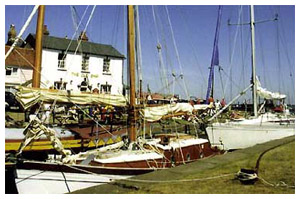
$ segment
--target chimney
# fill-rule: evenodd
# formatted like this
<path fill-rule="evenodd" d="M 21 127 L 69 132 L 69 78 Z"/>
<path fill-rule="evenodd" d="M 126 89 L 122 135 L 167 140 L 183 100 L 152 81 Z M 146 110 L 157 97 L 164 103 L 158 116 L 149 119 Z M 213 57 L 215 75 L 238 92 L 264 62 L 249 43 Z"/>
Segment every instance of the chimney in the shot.
<path fill-rule="evenodd" d="M 87 41 L 88 41 L 88 36 L 87 38 L 86 32 L 82 31 L 78 39 L 78 40 Z"/>
<path fill-rule="evenodd" d="M 48 35 L 50 34 L 48 30 L 47 25 L 44 25 L 43 28 L 43 35 L 49 36 Z"/>
<path fill-rule="evenodd" d="M 8 32 L 8 38 L 7 45 L 12 45 L 14 42 L 16 38 L 17 33 L 15 29 L 15 25 L 13 24 L 10 25 L 10 30 Z"/>

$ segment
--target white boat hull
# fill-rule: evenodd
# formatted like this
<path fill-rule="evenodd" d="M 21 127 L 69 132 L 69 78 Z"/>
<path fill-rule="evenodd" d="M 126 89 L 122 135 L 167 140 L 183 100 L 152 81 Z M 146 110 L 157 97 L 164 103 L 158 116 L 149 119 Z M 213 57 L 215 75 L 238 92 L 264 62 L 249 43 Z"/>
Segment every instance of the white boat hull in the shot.
<path fill-rule="evenodd" d="M 271 122 L 244 124 L 238 123 L 234 123 L 214 124 L 207 128 L 207 133 L 210 140 L 212 146 L 217 146 L 222 149 L 227 150 L 242 149 L 273 140 L 295 135 L 295 124 L 283 124 Z"/>
<path fill-rule="evenodd" d="M 107 175 L 101 174 L 102 175 L 82 174 L 77 173 L 75 176 L 74 173 L 64 173 L 64 177 L 61 172 L 57 172 L 34 170 L 28 170 L 18 169 L 17 174 L 16 183 L 19 194 L 61 194 L 71 192 L 82 189 L 110 182 L 117 179 L 124 179 L 132 176 Z"/>

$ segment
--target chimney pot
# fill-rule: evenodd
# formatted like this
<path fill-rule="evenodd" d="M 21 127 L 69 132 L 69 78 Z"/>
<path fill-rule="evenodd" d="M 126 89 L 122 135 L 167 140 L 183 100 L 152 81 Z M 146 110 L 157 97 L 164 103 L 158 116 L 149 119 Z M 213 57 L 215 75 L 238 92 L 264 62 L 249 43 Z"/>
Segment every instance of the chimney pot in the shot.
<path fill-rule="evenodd" d="M 88 38 L 85 31 L 82 31 L 78 39 L 78 40 L 87 41 L 88 41 Z"/>

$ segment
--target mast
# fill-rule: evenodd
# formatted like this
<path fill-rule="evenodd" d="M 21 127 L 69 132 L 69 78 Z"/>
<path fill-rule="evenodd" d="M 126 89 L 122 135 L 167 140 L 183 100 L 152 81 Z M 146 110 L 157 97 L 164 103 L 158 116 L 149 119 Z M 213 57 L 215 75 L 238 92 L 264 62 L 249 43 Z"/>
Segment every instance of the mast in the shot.
<path fill-rule="evenodd" d="M 256 117 L 258 116 L 257 109 L 257 89 L 256 72 L 256 68 L 255 51 L 255 29 L 254 12 L 254 7 L 252 4 L 250 7 L 250 17 L 251 37 L 252 57 L 251 55 L 252 61 L 252 81 L 253 87 L 252 91 L 253 97 L 253 104 L 254 116 Z"/>
<path fill-rule="evenodd" d="M 136 106 L 135 98 L 136 100 L 135 93 L 135 35 L 134 14 L 134 6 L 132 5 L 128 5 L 128 33 L 128 41 L 127 39 L 128 45 L 128 55 L 130 82 L 130 96 L 129 113 L 128 118 L 130 127 L 129 128 L 129 136 L 130 142 L 135 142 L 136 140 L 136 121 L 135 104 Z"/>
<path fill-rule="evenodd" d="M 43 31 L 44 19 L 45 7 L 44 5 L 40 5 L 39 8 L 37 24 L 36 31 L 35 53 L 35 61 L 32 80 L 32 87 L 35 88 L 40 88 L 41 73 L 41 69 L 42 51 L 42 45 Z"/>
<path fill-rule="evenodd" d="M 219 6 L 218 13 L 217 23 L 215 35 L 214 42 L 213 52 L 211 62 L 210 71 L 209 75 L 207 92 L 206 97 L 206 103 L 208 103 L 208 99 L 211 97 L 213 97 L 214 91 L 214 66 L 218 66 L 219 64 L 219 55 L 218 46 L 219 32 L 221 20 L 222 10 L 222 6 Z"/>
<path fill-rule="evenodd" d="M 139 104 L 143 104 L 142 86 L 143 81 L 142 80 L 142 73 L 141 69 L 142 63 L 141 51 L 141 47 L 139 27 L 139 13 L 138 6 L 134 6 L 134 14 L 135 30 L 136 40 L 135 44 L 136 54 L 136 63 L 138 75 L 138 79 L 139 93 Z"/>

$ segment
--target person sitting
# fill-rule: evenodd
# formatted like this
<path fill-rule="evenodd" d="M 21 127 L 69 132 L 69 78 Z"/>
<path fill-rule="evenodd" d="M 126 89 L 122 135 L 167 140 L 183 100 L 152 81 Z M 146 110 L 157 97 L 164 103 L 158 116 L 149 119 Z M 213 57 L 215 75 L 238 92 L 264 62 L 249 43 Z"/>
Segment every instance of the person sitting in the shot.
<path fill-rule="evenodd" d="M 99 94 L 99 92 L 100 92 L 98 88 L 94 88 L 92 91 L 93 94 Z"/>
<path fill-rule="evenodd" d="M 220 111 L 219 110 L 221 106 L 221 104 L 218 99 L 215 104 L 215 107 L 216 111 Z"/>
<path fill-rule="evenodd" d="M 80 87 L 80 91 L 85 92 L 87 91 L 88 87 L 87 77 L 86 79 L 85 77 L 83 82 L 82 80 Z"/>
<path fill-rule="evenodd" d="M 226 102 L 224 98 L 222 98 L 221 103 L 222 108 L 226 106 Z"/>

